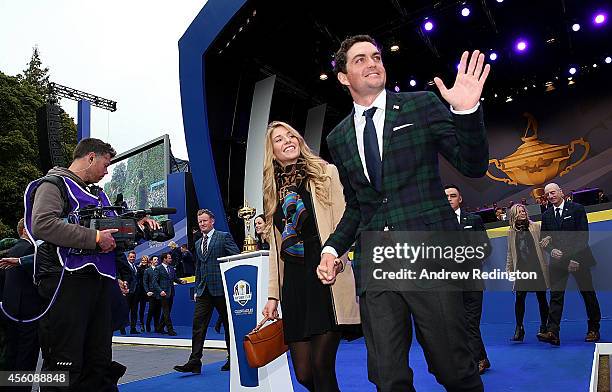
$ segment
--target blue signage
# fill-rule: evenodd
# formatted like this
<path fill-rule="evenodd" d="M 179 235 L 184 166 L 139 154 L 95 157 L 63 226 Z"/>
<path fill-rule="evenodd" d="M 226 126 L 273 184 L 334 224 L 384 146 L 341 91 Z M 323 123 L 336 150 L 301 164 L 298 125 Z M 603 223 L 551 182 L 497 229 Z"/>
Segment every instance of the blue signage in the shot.
<path fill-rule="evenodd" d="M 240 384 L 244 387 L 255 387 L 259 385 L 258 374 L 258 368 L 251 368 L 248 364 L 244 350 L 243 343 L 244 336 L 253 330 L 257 323 L 257 281 L 258 267 L 250 265 L 239 265 L 230 269 L 225 272 L 225 278 L 228 292 L 227 297 L 230 303 L 229 316 L 232 320 L 236 350 L 238 360 L 240 379 Z"/>

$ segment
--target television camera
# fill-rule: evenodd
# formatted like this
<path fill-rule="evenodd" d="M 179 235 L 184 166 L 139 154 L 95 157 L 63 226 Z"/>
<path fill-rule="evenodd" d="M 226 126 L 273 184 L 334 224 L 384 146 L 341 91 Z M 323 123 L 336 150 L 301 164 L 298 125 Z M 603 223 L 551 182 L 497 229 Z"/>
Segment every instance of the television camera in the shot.
<path fill-rule="evenodd" d="M 91 205 L 73 212 L 68 218 L 69 222 L 74 223 L 97 230 L 117 229 L 117 231 L 111 235 L 115 238 L 116 250 L 121 251 L 133 250 L 141 239 L 160 242 L 166 241 L 171 239 L 175 236 L 174 227 L 171 220 L 167 219 L 157 221 L 160 225 L 160 229 L 152 229 L 146 222 L 142 226 L 137 223 L 146 216 L 157 216 L 177 213 L 175 208 L 152 207 L 149 209 L 129 210 L 122 206 L 95 206 Z"/>

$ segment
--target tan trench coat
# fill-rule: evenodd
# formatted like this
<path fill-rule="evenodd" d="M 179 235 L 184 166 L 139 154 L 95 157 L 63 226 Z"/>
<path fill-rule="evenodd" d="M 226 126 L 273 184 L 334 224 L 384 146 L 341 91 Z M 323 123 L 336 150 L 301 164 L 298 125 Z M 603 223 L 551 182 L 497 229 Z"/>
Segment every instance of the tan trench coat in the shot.
<path fill-rule="evenodd" d="M 317 226 L 322 244 L 326 241 L 341 219 L 345 208 L 345 202 L 337 168 L 329 163 L 326 167 L 326 173 L 331 177 L 330 188 L 331 205 L 328 207 L 321 202 L 314 191 L 315 187 L 314 183 L 310 181 L 310 186 Z M 340 258 L 345 264 L 345 270 L 338 274 L 336 281 L 331 287 L 332 301 L 336 324 L 360 324 L 358 300 L 356 293 L 354 275 L 346 254 Z M 273 224 L 273 234 L 274 240 L 270 241 L 268 297 L 282 301 L 281 294 L 283 281 L 284 263 L 277 250 L 281 244 L 281 234 Z"/>
<path fill-rule="evenodd" d="M 543 273 L 547 288 L 550 288 L 549 273 L 549 268 L 540 245 L 541 222 L 531 222 L 530 220 L 529 230 L 534 240 L 537 256 Z M 516 231 L 511 228 L 508 231 L 507 241 L 508 245 L 506 267 L 506 271 L 511 272 L 516 270 L 517 261 L 516 240 Z"/>

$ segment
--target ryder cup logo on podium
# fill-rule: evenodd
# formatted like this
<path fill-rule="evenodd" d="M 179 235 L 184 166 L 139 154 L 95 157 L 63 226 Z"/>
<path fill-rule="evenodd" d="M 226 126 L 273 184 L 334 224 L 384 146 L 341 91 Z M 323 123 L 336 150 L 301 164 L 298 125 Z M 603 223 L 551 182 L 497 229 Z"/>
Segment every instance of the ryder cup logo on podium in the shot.
<path fill-rule="evenodd" d="M 233 297 L 234 301 L 238 303 L 243 307 L 247 302 L 251 300 L 252 296 L 250 284 L 244 280 L 240 280 L 234 285 L 233 292 Z"/>
<path fill-rule="evenodd" d="M 263 318 L 262 311 L 268 299 L 268 270 L 269 266 L 268 251 L 258 251 L 219 258 L 223 285 L 225 293 L 225 302 L 228 310 L 230 354 L 230 392 L 292 392 L 293 388 L 289 371 L 286 355 L 282 355 L 266 365 L 258 368 L 249 367 L 244 348 L 244 337 L 253 330 L 259 319 Z"/>

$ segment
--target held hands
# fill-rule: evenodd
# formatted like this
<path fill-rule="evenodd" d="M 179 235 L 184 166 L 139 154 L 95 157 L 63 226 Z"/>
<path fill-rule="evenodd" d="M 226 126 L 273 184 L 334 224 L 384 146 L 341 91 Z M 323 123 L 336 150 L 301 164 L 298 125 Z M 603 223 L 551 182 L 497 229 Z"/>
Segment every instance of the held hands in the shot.
<path fill-rule="evenodd" d="M 550 244 L 551 238 L 550 236 L 545 236 L 540 242 L 540 246 L 543 248 L 545 248 Z"/>
<path fill-rule="evenodd" d="M 344 268 L 343 262 L 331 254 L 327 253 L 324 253 L 321 258 L 320 264 L 317 267 L 317 275 L 323 284 L 330 285 L 334 284 L 336 280 L 337 274 L 341 272 Z"/>
<path fill-rule="evenodd" d="M 118 231 L 118 229 L 108 229 L 99 231 L 99 238 L 97 243 L 100 248 L 102 253 L 106 253 L 110 252 L 115 249 L 116 245 L 114 238 L 113 239 L 112 234 Z"/>
<path fill-rule="evenodd" d="M 9 269 L 17 266 L 20 264 L 19 259 L 20 258 L 4 258 L 0 259 L 0 269 Z"/>
<path fill-rule="evenodd" d="M 456 79 L 454 85 L 448 90 L 440 78 L 435 77 L 434 81 L 444 99 L 456 110 L 467 110 L 472 108 L 479 102 L 484 84 L 490 71 L 490 64 L 483 65 L 485 56 L 476 49 L 472 54 L 468 65 L 469 52 L 465 51 L 462 55 Z"/>
<path fill-rule="evenodd" d="M 570 272 L 574 272 L 578 271 L 579 267 L 580 264 L 577 262 L 571 259 L 568 265 L 568 271 Z"/>
<path fill-rule="evenodd" d="M 153 296 L 154 293 L 150 291 L 145 294 L 150 297 Z"/>
<path fill-rule="evenodd" d="M 167 295 L 165 291 L 161 291 L 160 294 L 161 297 L 166 297 Z"/>
<path fill-rule="evenodd" d="M 562 258 L 563 256 L 563 252 L 561 250 L 557 249 L 553 249 L 551 252 L 551 256 L 556 259 L 558 260 Z"/>
<path fill-rule="evenodd" d="M 279 315 L 277 310 L 278 306 L 278 301 L 275 299 L 269 299 L 263 309 L 262 314 L 265 317 L 269 319 L 277 319 Z"/>

